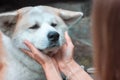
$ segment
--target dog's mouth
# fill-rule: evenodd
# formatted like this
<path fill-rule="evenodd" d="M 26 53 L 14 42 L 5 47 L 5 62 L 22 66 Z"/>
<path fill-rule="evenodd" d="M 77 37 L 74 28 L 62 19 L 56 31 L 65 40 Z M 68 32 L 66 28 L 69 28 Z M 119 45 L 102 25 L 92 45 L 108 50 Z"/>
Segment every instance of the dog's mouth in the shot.
<path fill-rule="evenodd" d="M 49 54 L 53 55 L 51 54 L 56 54 L 59 48 L 60 47 L 56 46 L 51 48 L 47 48 L 43 50 L 42 50 L 38 48 L 37 49 L 41 52 L 49 55 Z"/>
<path fill-rule="evenodd" d="M 49 46 L 44 49 L 36 48 L 41 52 L 42 52 L 46 54 L 55 54 L 58 50 L 60 48 L 60 44 L 58 43 L 50 43 Z"/>
<path fill-rule="evenodd" d="M 37 49 L 41 52 L 46 53 L 46 51 L 45 50 Z M 47 55 L 49 53 L 52 53 L 52 51 L 47 51 Z"/>

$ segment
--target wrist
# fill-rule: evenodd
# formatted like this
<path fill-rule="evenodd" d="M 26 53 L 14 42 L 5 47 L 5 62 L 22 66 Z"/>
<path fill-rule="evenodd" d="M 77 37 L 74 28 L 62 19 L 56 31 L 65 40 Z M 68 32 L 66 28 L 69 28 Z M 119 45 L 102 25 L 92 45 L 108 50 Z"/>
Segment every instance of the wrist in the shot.
<path fill-rule="evenodd" d="M 43 64 L 42 65 L 43 69 L 52 68 L 56 67 L 56 63 L 54 59 L 50 59 L 50 60 Z"/>
<path fill-rule="evenodd" d="M 58 68 L 54 62 L 50 62 L 52 63 L 47 63 L 43 65 L 42 66 L 44 70 L 47 80 L 56 80 L 57 79 L 58 80 L 62 80 L 60 73 L 58 69 Z M 52 73 L 52 74 L 51 75 L 51 73 Z"/>
<path fill-rule="evenodd" d="M 67 76 L 72 74 L 73 73 L 77 73 L 75 72 L 79 71 L 83 69 L 77 64 L 75 60 L 71 60 L 70 62 L 63 64 L 63 66 L 59 69 Z"/>
<path fill-rule="evenodd" d="M 94 80 L 79 66 L 81 65 L 77 64 L 75 60 L 70 61 L 72 62 L 67 63 L 65 67 L 60 70 L 66 75 L 66 79 L 69 80 Z M 81 75 L 83 76 L 80 76 Z"/>
<path fill-rule="evenodd" d="M 68 74 L 70 72 L 71 68 L 74 68 L 74 64 L 76 63 L 73 59 L 68 62 L 61 62 L 59 65 L 60 70 L 65 74 Z"/>

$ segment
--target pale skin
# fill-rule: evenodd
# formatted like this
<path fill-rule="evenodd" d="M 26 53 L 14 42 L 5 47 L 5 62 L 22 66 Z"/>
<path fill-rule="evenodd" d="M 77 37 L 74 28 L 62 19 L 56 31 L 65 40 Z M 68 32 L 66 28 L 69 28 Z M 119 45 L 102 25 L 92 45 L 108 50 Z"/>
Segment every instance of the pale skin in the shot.
<path fill-rule="evenodd" d="M 26 46 L 30 49 L 30 51 L 26 50 L 24 50 L 22 49 L 23 52 L 27 54 L 35 60 L 40 64 L 41 64 L 43 68 L 46 75 L 47 80 L 62 80 L 62 78 L 60 74 L 60 72 L 62 72 L 67 76 L 68 80 L 94 80 L 79 66 L 73 58 L 74 52 L 74 46 L 72 42 L 70 37 L 69 36 L 67 32 L 65 32 L 65 36 L 66 42 L 54 56 L 50 57 L 39 51 L 28 41 L 27 40 L 24 42 Z"/>

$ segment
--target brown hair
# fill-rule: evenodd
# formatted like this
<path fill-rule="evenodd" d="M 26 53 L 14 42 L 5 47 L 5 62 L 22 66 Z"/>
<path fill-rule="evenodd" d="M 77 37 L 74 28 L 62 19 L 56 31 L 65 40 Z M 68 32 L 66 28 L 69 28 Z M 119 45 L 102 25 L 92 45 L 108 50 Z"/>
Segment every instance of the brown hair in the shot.
<path fill-rule="evenodd" d="M 95 53 L 94 60 L 94 64 L 96 68 L 97 80 L 120 80 L 120 60 L 119 62 L 120 54 L 120 0 L 93 0 L 93 5 L 92 18 L 91 16 L 92 22 L 92 27 L 93 37 L 94 53 Z"/>

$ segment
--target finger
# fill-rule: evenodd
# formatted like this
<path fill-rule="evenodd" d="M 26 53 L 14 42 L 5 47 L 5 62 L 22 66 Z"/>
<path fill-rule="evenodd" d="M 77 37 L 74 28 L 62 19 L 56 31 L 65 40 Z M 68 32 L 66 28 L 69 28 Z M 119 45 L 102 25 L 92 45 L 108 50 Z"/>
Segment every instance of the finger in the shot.
<path fill-rule="evenodd" d="M 39 63 L 42 64 L 44 62 L 39 55 L 36 54 L 24 49 L 21 49 L 21 51 L 22 51 L 26 54 L 28 55 Z"/>
<path fill-rule="evenodd" d="M 31 50 L 33 55 L 35 56 L 39 56 L 39 58 L 44 59 L 46 58 L 46 54 L 45 56 L 44 53 L 40 52 L 39 50 L 34 47 L 34 45 L 32 45 L 29 41 L 25 40 L 24 42 L 27 47 Z"/>
<path fill-rule="evenodd" d="M 33 52 L 31 53 L 38 54 L 43 54 L 43 53 L 39 51 L 36 47 L 29 42 L 30 41 L 25 40 L 24 42 L 27 47 Z"/>
<path fill-rule="evenodd" d="M 33 58 L 34 58 L 34 54 L 33 56 L 32 52 L 29 51 L 24 49 L 21 49 L 21 51 Z"/>
<path fill-rule="evenodd" d="M 24 41 L 24 42 L 27 47 L 33 52 L 35 52 L 37 49 L 27 40 Z"/>
<path fill-rule="evenodd" d="M 73 46 L 73 45 L 72 41 L 67 32 L 66 30 L 65 34 L 66 44 L 69 46 Z"/>
<path fill-rule="evenodd" d="M 36 60 L 40 60 L 38 59 L 43 60 L 47 57 L 43 54 L 43 53 L 37 50 L 34 46 L 30 45 L 29 46 L 29 42 L 27 46 L 28 46 L 28 49 L 30 47 L 32 49 L 30 49 L 32 52 L 29 51 L 24 49 L 21 49 L 23 52 L 27 54 L 31 57 Z M 33 49 L 34 48 L 36 49 Z"/>
<path fill-rule="evenodd" d="M 29 41 L 25 40 L 24 42 L 27 47 L 32 51 L 31 53 L 33 54 L 29 56 L 34 56 L 32 57 L 40 63 L 42 63 L 46 60 L 47 60 L 48 57 L 43 53 L 39 51 L 39 50 L 34 47 L 34 45 L 32 45 Z"/>
<path fill-rule="evenodd" d="M 66 49 L 67 45 L 66 44 L 62 44 L 64 45 L 60 48 L 62 51 L 63 53 Z"/>

